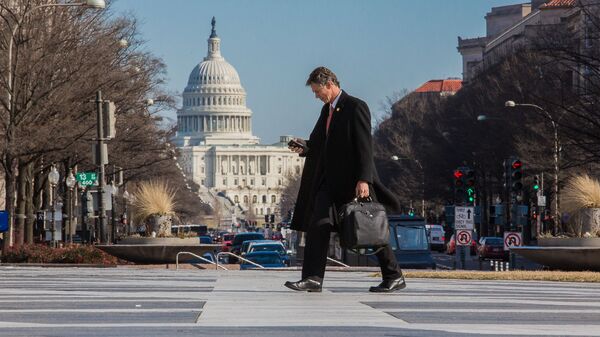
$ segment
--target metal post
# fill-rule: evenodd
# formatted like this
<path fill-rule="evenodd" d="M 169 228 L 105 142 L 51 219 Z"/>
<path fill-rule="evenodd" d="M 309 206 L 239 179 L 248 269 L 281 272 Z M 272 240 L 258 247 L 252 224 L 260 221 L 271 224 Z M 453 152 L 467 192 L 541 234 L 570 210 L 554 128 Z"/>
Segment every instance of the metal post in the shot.
<path fill-rule="evenodd" d="M 559 194 L 559 154 L 560 148 L 559 150 L 558 128 L 557 124 L 551 118 L 552 125 L 554 129 L 554 190 L 554 211 L 555 215 L 554 228 L 554 234 L 557 234 L 561 226 L 561 221 L 559 211 L 559 204 L 558 200 Z"/>
<path fill-rule="evenodd" d="M 89 244 L 88 225 L 86 221 L 85 222 L 85 217 L 87 213 L 87 199 L 85 196 L 85 192 L 86 194 L 85 188 L 81 188 L 81 219 L 82 239 L 82 243 L 88 242 Z"/>
<path fill-rule="evenodd" d="M 105 169 L 103 159 L 105 157 L 104 150 L 104 130 L 103 125 L 102 102 L 103 104 L 101 91 L 99 90 L 96 95 L 97 115 L 97 130 L 98 154 L 99 158 L 97 158 L 98 162 L 98 172 L 99 186 L 98 190 L 99 198 L 99 216 L 100 243 L 107 243 L 106 217 L 105 210 L 104 192 L 106 187 L 105 180 Z"/>
<path fill-rule="evenodd" d="M 116 218 L 115 201 L 114 188 L 111 194 L 111 215 L 112 219 L 111 232 L 111 241 L 113 244 L 116 243 L 117 225 Z"/>
<path fill-rule="evenodd" d="M 55 208 L 55 204 L 56 200 L 55 193 L 56 188 L 55 186 L 51 184 L 50 186 L 51 190 L 51 213 L 51 247 L 55 248 L 57 246 L 56 243 L 55 230 L 56 232 L 55 213 L 56 209 Z"/>
<path fill-rule="evenodd" d="M 69 219 L 67 229 L 68 231 L 67 236 L 68 240 L 66 241 L 71 244 L 73 243 L 72 239 L 73 218 L 72 213 L 73 215 L 73 201 L 74 197 L 73 188 L 72 186 L 70 189 L 69 187 L 69 200 L 68 209 Z"/>

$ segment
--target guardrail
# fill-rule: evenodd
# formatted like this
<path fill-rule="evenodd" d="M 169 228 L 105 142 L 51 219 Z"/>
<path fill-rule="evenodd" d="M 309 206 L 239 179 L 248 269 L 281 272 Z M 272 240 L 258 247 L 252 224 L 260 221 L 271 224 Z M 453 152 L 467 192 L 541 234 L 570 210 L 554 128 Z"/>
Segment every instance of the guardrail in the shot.
<path fill-rule="evenodd" d="M 180 254 L 184 254 L 191 255 L 201 260 L 209 263 L 210 264 L 214 264 L 216 267 L 217 270 L 219 267 L 225 270 L 229 270 L 227 268 L 218 264 L 218 262 L 214 262 L 190 252 L 178 252 L 176 256 L 176 270 L 178 270 L 179 262 L 179 256 Z M 216 258 L 218 261 L 218 254 Z"/>
<path fill-rule="evenodd" d="M 233 256 L 239 259 L 240 260 L 242 260 L 256 266 L 262 269 L 265 269 L 265 267 L 261 265 L 249 260 L 237 255 L 230 252 L 219 252 L 216 256 L 216 263 L 217 267 L 221 266 L 218 264 L 219 258 L 222 255 L 228 255 Z"/>
<path fill-rule="evenodd" d="M 219 264 L 219 256 L 226 255 L 233 256 L 240 260 L 244 261 L 265 270 L 265 267 L 259 264 L 244 258 L 236 254 L 229 252 L 221 252 L 217 253 L 216 258 L 216 262 L 211 261 L 207 259 L 190 252 L 178 252 L 176 256 L 176 270 L 178 269 L 179 263 L 179 254 L 186 254 L 191 255 L 201 260 L 209 263 L 215 265 L 215 270 L 221 268 L 224 270 L 228 270 L 227 268 Z M 339 261 L 331 258 L 327 256 L 327 260 L 342 266 L 342 267 L 349 268 L 350 266 Z"/>
<path fill-rule="evenodd" d="M 327 257 L 327 260 L 331 261 L 342 266 L 347 268 L 350 267 L 350 266 L 343 263 L 337 260 L 333 259 L 329 257 Z"/>

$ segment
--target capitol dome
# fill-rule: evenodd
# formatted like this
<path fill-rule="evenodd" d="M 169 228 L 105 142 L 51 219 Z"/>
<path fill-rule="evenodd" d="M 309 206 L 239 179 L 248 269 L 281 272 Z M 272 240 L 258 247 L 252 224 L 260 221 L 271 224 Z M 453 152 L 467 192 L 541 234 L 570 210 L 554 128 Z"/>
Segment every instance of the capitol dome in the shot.
<path fill-rule="evenodd" d="M 214 143 L 229 144 L 258 143 L 258 138 L 252 135 L 251 126 L 251 110 L 246 107 L 246 93 L 242 85 L 238 74 L 234 67 L 226 61 L 221 54 L 220 47 L 221 40 L 216 34 L 214 17 L 213 17 L 211 34 L 208 40 L 208 52 L 203 61 L 195 66 L 189 76 L 187 85 L 183 93 L 183 107 L 177 112 L 178 118 L 178 127 L 177 138 L 183 141 L 181 145 L 198 145 Z"/>

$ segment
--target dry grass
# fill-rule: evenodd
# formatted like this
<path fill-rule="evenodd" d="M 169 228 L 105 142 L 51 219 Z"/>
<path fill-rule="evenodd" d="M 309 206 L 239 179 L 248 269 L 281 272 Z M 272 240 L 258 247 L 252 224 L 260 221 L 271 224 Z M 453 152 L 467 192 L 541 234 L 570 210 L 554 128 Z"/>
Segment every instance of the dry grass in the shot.
<path fill-rule="evenodd" d="M 564 188 L 561 195 L 561 206 L 562 210 L 571 213 L 575 213 L 585 208 L 596 208 L 600 207 L 600 182 L 599 182 L 585 174 L 583 175 L 577 176 L 570 179 Z"/>
<path fill-rule="evenodd" d="M 169 187 L 167 183 L 163 181 L 150 181 L 148 182 L 142 182 L 134 195 L 135 199 L 134 205 L 136 209 L 136 218 L 145 219 L 154 215 L 174 215 L 175 201 L 174 203 L 175 191 L 173 188 Z"/>
<path fill-rule="evenodd" d="M 550 271 L 514 271 L 496 272 L 474 271 L 408 271 L 404 273 L 407 278 L 425 278 L 448 279 L 479 280 L 521 280 L 544 281 L 579 282 L 600 282 L 600 272 L 572 272 Z"/>

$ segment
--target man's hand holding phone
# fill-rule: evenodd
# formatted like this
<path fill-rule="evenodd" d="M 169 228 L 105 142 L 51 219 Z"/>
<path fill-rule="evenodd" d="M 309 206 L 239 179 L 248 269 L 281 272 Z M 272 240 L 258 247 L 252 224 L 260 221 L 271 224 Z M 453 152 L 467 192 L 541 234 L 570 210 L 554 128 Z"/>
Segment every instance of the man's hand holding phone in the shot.
<path fill-rule="evenodd" d="M 305 140 L 298 138 L 294 138 L 288 142 L 288 146 L 290 150 L 296 153 L 301 154 L 306 153 L 308 149 Z"/>

